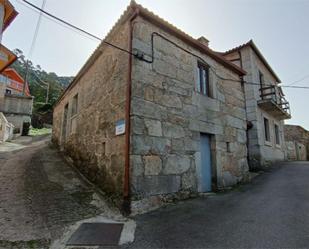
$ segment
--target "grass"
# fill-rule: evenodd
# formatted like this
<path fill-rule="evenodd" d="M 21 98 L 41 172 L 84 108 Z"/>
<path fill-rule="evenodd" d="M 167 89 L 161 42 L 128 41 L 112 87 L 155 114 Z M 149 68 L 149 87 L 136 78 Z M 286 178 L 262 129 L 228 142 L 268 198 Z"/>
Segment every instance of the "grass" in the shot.
<path fill-rule="evenodd" d="M 52 129 L 50 128 L 45 128 L 39 129 L 35 128 L 31 128 L 29 132 L 29 135 L 32 136 L 38 136 L 43 135 L 50 134 L 52 133 Z"/>

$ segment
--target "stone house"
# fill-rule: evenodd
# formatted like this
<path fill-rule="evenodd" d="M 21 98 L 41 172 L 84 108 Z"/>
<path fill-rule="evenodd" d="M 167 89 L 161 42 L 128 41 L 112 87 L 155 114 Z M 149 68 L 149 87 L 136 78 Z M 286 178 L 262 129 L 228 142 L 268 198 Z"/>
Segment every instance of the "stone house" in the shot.
<path fill-rule="evenodd" d="M 284 126 L 284 120 L 291 118 L 289 103 L 285 98 L 282 89 L 279 84 L 281 81 L 252 40 L 251 41 L 221 54 L 227 59 L 240 67 L 247 72 L 243 79 L 247 82 L 244 87 L 246 102 L 246 114 L 249 128 L 247 132 L 248 140 L 247 138 L 250 170 L 254 170 L 276 161 L 283 161 L 285 157 Z"/>
<path fill-rule="evenodd" d="M 227 187 L 247 179 L 248 175 L 246 140 L 246 118 L 244 89 L 240 79 L 246 72 L 209 48 L 207 38 L 194 39 L 133 1 L 103 41 L 94 52 L 58 101 L 54 109 L 53 132 L 52 141 L 60 146 L 72 159 L 77 167 L 92 181 L 98 184 L 104 191 L 113 195 L 119 204 L 123 200 L 124 208 L 128 208 L 130 203 L 135 207 L 143 200 L 152 201 L 159 201 L 172 195 L 181 198 L 191 193 L 206 192 Z M 104 42 L 113 43 L 113 47 Z"/>
<path fill-rule="evenodd" d="M 297 125 L 285 125 L 284 128 L 285 134 L 286 152 L 286 156 L 287 160 L 296 161 L 296 160 L 300 161 L 304 161 L 309 160 L 309 131 L 308 131 L 302 127 Z"/>

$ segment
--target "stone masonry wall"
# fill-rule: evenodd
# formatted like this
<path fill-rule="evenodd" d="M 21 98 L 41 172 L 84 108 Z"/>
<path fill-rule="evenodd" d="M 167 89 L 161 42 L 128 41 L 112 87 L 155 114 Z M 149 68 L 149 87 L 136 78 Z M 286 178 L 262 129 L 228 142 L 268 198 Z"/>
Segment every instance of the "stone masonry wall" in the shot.
<path fill-rule="evenodd" d="M 255 85 L 245 84 L 246 102 L 247 117 L 248 121 L 252 122 L 253 126 L 248 132 L 248 143 L 250 166 L 253 169 L 259 168 L 265 166 L 274 161 L 284 160 L 285 143 L 284 140 L 284 122 L 280 120 L 259 108 L 258 104 L 258 100 L 260 100 L 260 85 Z M 276 80 L 275 79 L 255 53 L 250 47 L 246 47 L 241 50 L 242 62 L 243 68 L 247 73 L 244 78 L 247 82 L 259 82 L 259 70 L 264 76 L 264 82 L 267 84 L 275 84 Z M 264 117 L 269 118 L 270 130 L 270 138 L 271 142 L 265 142 L 264 125 Z M 275 144 L 275 135 L 274 126 L 276 123 L 279 127 L 280 145 Z"/>
<path fill-rule="evenodd" d="M 211 134 L 213 187 L 223 188 L 244 180 L 247 176 L 248 169 L 246 157 L 246 121 L 244 96 L 241 84 L 237 82 L 219 80 L 211 69 L 210 71 L 211 93 L 212 97 L 207 97 L 195 91 L 196 73 L 198 59 L 191 55 L 177 48 L 159 37 L 154 37 L 154 53 L 155 59 L 153 65 L 135 59 L 133 64 L 131 125 L 131 185 L 134 198 L 140 199 L 155 195 L 173 193 L 198 192 L 201 184 L 201 167 L 200 134 L 204 133 Z M 133 45 L 135 49 L 145 53 L 150 60 L 151 50 L 151 33 L 156 31 L 200 56 L 222 77 L 235 79 L 239 80 L 239 76 L 220 65 L 209 57 L 194 50 L 187 45 L 144 20 L 139 17 L 135 26 Z"/>
<path fill-rule="evenodd" d="M 257 115 L 258 129 L 257 129 L 261 151 L 261 165 L 265 166 L 273 162 L 280 161 L 284 160 L 285 149 L 284 128 L 284 121 L 279 119 L 258 107 L 257 110 Z M 253 78 L 253 82 L 259 82 L 258 75 L 258 71 L 260 71 L 264 74 L 265 84 L 276 84 L 276 80 L 268 70 L 262 62 L 251 49 L 252 56 L 254 77 Z M 264 117 L 268 118 L 270 126 L 270 143 L 266 142 L 265 143 L 264 124 Z M 279 128 L 279 135 L 280 143 L 281 144 L 277 145 L 275 139 L 275 131 L 274 127 L 275 123 Z M 258 95 L 259 95 L 259 91 L 255 85 L 255 89 Z M 256 98 L 260 101 L 260 95 Z"/>
<path fill-rule="evenodd" d="M 309 131 L 306 130 L 300 126 L 294 125 L 285 125 L 284 128 L 285 136 L 287 151 L 287 159 L 290 160 L 309 160 Z"/>
<path fill-rule="evenodd" d="M 62 147 L 67 154 L 71 157 L 78 168 L 83 173 L 92 181 L 97 184 L 107 193 L 112 194 L 118 201 L 123 192 L 124 160 L 125 139 L 124 135 L 116 136 L 115 131 L 116 122 L 125 118 L 125 105 L 127 82 L 128 60 L 128 54 L 119 50 L 103 44 L 98 49 L 102 53 L 80 78 L 75 85 L 56 106 L 54 112 L 54 118 L 53 141 Z M 128 48 L 128 36 L 129 24 L 117 24 L 117 26 L 108 37 L 108 41 L 123 48 Z M 78 93 L 78 102 L 77 115 L 72 116 L 72 111 L 73 99 Z M 64 115 L 64 109 L 68 103 L 68 118 L 67 125 L 63 125 Z"/>

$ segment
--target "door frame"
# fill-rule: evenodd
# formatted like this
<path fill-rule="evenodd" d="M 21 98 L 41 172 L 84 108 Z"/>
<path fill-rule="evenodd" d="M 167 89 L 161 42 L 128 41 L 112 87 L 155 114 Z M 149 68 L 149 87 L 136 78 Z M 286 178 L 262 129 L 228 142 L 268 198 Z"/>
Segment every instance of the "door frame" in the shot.
<path fill-rule="evenodd" d="M 199 152 L 197 152 L 195 156 L 196 164 L 197 187 L 197 191 L 203 193 L 202 189 L 201 191 L 202 185 L 202 174 L 201 147 L 201 135 L 205 135 L 209 136 L 210 144 L 211 167 L 211 191 L 216 191 L 217 189 L 217 172 L 216 153 L 216 138 L 214 134 L 207 133 L 201 132 L 200 135 L 200 148 Z"/>

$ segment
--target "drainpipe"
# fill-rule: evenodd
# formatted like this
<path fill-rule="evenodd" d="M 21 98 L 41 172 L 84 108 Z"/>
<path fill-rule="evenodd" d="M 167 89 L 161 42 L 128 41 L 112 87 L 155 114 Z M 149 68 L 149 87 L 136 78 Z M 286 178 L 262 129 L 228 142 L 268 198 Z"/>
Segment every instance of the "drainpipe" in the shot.
<path fill-rule="evenodd" d="M 125 162 L 124 185 L 124 191 L 122 207 L 122 211 L 124 215 L 129 215 L 131 211 L 130 190 L 130 120 L 131 100 L 131 96 L 132 74 L 132 55 L 129 55 L 128 67 L 127 83 L 126 96 L 125 119 L 126 130 L 125 135 Z M 129 42 L 129 49 L 130 53 L 132 53 L 132 49 L 133 27 L 133 20 L 138 16 L 139 12 L 138 8 L 134 13 L 130 19 Z"/>
<path fill-rule="evenodd" d="M 246 96 L 245 83 L 242 75 L 241 79 L 241 83 L 244 94 L 245 101 L 245 105 L 246 121 L 247 124 L 246 129 L 246 137 L 247 155 L 247 161 L 250 169 L 249 151 L 249 131 L 252 127 L 253 126 L 251 122 L 248 121 L 247 107 L 246 102 Z M 240 66 L 242 70 L 243 68 L 243 64 L 242 60 L 241 51 L 240 50 L 238 51 L 240 62 Z"/>

